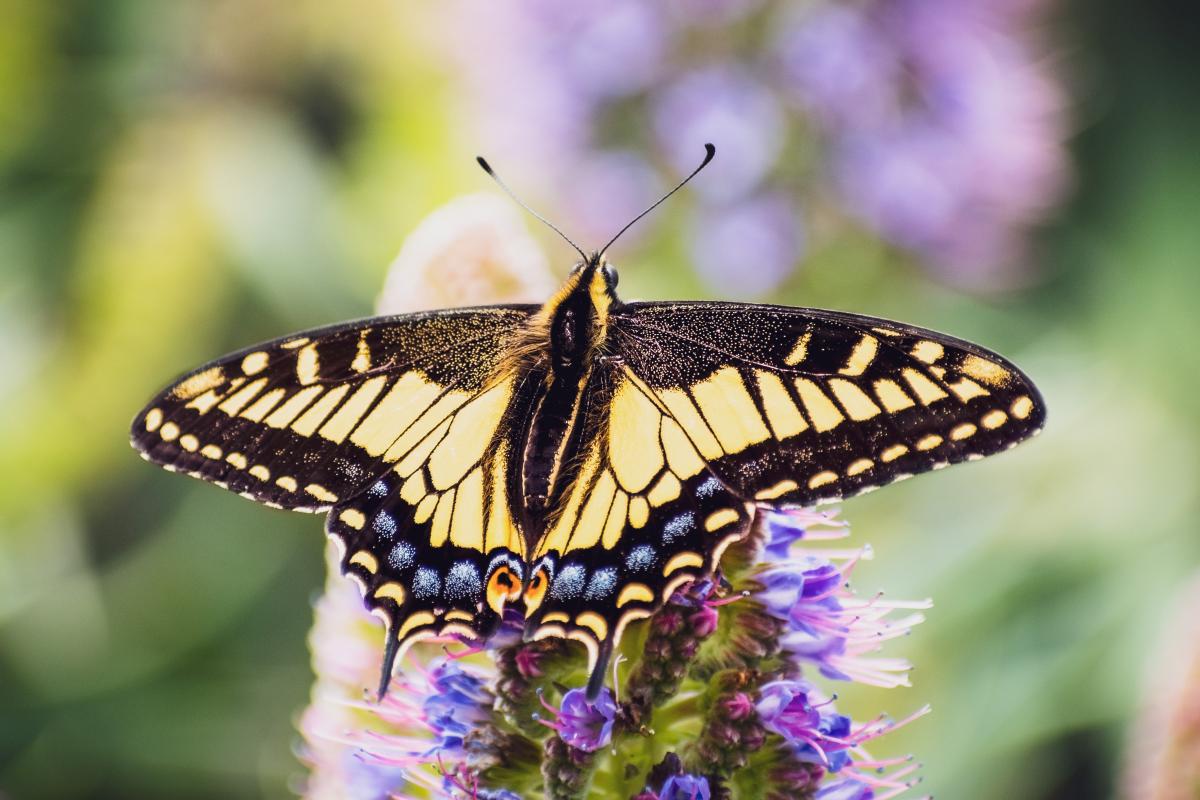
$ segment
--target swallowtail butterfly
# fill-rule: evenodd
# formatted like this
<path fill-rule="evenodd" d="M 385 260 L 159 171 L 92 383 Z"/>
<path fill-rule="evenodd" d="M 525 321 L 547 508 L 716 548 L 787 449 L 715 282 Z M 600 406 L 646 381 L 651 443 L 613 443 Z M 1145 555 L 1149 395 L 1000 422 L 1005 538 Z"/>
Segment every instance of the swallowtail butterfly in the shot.
<path fill-rule="evenodd" d="M 1023 373 L 999 355 L 960 339 L 884 319 L 826 310 L 719 302 L 621 302 L 605 249 L 583 257 L 546 304 L 491 306 L 368 319 L 291 335 L 235 352 L 184 375 L 153 399 L 132 423 L 132 444 L 151 462 L 207 480 L 271 507 L 327 514 L 327 532 L 341 549 L 341 569 L 361 586 L 367 606 L 387 622 L 384 692 L 400 645 L 445 634 L 480 641 L 496 629 L 507 605 L 524 610 L 527 638 L 562 637 L 580 641 L 589 653 L 592 697 L 599 690 L 609 657 L 629 624 L 652 614 L 680 585 L 714 572 L 727 546 L 746 535 L 757 508 L 810 505 L 845 498 L 923 472 L 1005 450 L 1040 430 L 1046 413 L 1037 389 Z"/>

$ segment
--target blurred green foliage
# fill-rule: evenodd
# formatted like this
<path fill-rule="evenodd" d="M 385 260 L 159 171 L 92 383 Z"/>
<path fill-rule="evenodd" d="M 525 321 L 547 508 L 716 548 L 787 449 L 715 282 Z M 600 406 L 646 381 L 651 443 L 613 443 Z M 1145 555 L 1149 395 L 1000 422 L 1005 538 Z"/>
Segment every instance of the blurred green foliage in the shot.
<path fill-rule="evenodd" d="M 322 571 L 320 521 L 259 508 L 223 491 L 149 468 L 126 445 L 126 423 L 147 397 L 183 369 L 251 341 L 370 312 L 384 270 L 406 232 L 438 202 L 484 185 L 470 158 L 480 144 L 449 111 L 453 86 L 409 7 L 389 0 L 217 0 L 6 1 L 0 5 L 0 794 L 16 797 L 284 797 L 300 777 L 293 723 L 310 681 L 304 640 Z M 1076 90 L 1078 180 L 1074 202 L 1040 237 L 1038 283 L 1020 296 L 975 299 L 939 287 L 866 241 L 815 257 L 773 301 L 844 308 L 903 319 L 980 341 L 1015 358 L 1045 389 L 1051 421 L 1043 437 L 1011 454 L 848 503 L 844 513 L 879 556 L 856 575 L 862 590 L 885 586 L 893 596 L 934 596 L 930 621 L 896 649 L 917 663 L 913 690 L 847 692 L 841 704 L 863 717 L 886 707 L 899 715 L 932 700 L 936 714 L 899 733 L 891 746 L 919 754 L 934 795 L 970 798 L 1103 797 L 1114 791 L 1126 724 L 1134 712 L 1166 607 L 1197 563 L 1200 336 L 1200 225 L 1199 113 L 1193 80 L 1200 64 L 1168 4 L 1075 3 L 1056 20 L 1062 68 Z M 621 261 L 628 296 L 689 297 L 703 291 L 671 242 Z M 566 269 L 563 247 L 545 240 Z"/>

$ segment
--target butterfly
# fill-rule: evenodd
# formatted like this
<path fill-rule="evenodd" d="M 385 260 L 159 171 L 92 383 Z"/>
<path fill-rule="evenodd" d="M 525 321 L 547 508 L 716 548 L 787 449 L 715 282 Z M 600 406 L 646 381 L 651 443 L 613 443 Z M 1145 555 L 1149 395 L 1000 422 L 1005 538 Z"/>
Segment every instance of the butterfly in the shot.
<path fill-rule="evenodd" d="M 760 508 L 809 506 L 855 495 L 925 471 L 1003 451 L 1041 430 L 1045 407 L 1031 380 L 1006 359 L 975 344 L 909 325 L 846 312 L 726 302 L 624 302 L 617 296 L 617 271 L 604 255 L 607 247 L 582 258 L 546 304 L 479 307 L 375 318 L 299 333 L 232 353 L 184 375 L 151 400 L 132 422 L 132 444 L 149 461 L 211 482 L 271 507 L 327 514 L 326 531 L 339 548 L 341 570 L 361 587 L 367 607 L 387 625 L 382 697 L 400 649 L 424 638 L 452 636 L 479 643 L 496 631 L 507 607 L 523 610 L 527 640 L 555 637 L 580 641 L 588 653 L 591 697 L 602 687 L 606 665 L 628 625 L 653 613 L 683 584 L 714 574 L 727 547 L 745 537 Z"/>

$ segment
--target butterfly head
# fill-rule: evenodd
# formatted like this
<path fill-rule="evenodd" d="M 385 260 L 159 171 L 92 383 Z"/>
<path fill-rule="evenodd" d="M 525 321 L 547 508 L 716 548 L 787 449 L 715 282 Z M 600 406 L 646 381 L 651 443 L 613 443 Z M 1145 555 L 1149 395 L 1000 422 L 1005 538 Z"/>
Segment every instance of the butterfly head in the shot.
<path fill-rule="evenodd" d="M 544 306 L 540 316 L 547 324 L 550 348 L 556 369 L 575 370 L 588 363 L 591 356 L 602 346 L 606 336 L 609 312 L 618 302 L 615 292 L 616 272 L 600 253 L 595 253 L 574 267 L 557 295 Z"/>
<path fill-rule="evenodd" d="M 597 252 L 591 256 L 585 270 L 585 279 L 589 298 L 598 318 L 604 318 L 611 307 L 617 302 L 616 291 L 618 276 L 615 267 L 608 261 L 603 253 Z"/>

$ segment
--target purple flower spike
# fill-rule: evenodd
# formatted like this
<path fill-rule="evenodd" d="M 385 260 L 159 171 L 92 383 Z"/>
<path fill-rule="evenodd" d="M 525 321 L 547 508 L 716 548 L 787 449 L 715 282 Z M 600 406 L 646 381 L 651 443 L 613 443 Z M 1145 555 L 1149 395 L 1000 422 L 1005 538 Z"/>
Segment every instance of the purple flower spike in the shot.
<path fill-rule="evenodd" d="M 563 696 L 560 710 L 542 702 L 557 718 L 552 722 L 542 722 L 558 732 L 560 738 L 570 747 L 587 752 L 595 752 L 611 743 L 616 711 L 616 705 L 609 690 L 604 688 L 595 703 L 588 702 L 585 691 L 581 689 L 572 689 Z"/>
<path fill-rule="evenodd" d="M 711 791 L 706 777 L 683 774 L 670 776 L 664 783 L 662 788 L 658 794 L 660 800 L 711 800 Z"/>

